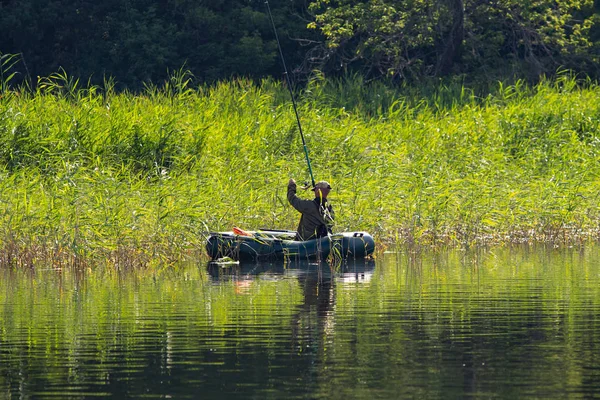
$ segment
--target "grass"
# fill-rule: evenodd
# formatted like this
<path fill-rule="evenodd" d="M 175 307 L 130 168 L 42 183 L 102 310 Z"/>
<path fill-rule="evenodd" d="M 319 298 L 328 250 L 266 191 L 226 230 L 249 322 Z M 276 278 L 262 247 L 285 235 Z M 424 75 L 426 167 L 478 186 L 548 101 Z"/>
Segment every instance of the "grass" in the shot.
<path fill-rule="evenodd" d="M 308 173 L 287 89 L 271 79 L 257 84 L 242 79 L 192 89 L 190 76 L 184 71 L 175 71 L 171 80 L 160 87 L 149 84 L 143 94 L 116 93 L 110 80 L 102 87 L 83 86 L 63 71 L 39 81 L 36 89 L 12 88 L 4 81 L 0 89 L 0 264 L 24 266 L 110 263 L 119 267 L 163 265 L 203 254 L 204 240 L 209 231 L 264 227 L 294 229 L 299 216 L 285 201 L 287 179 L 308 180 Z M 530 86 L 520 83 L 499 86 L 491 93 L 479 94 L 458 84 L 395 88 L 353 77 L 337 81 L 317 77 L 298 95 L 299 109 L 316 180 L 328 180 L 334 188 L 330 196 L 337 213 L 336 231 L 366 230 L 373 234 L 380 245 L 396 243 L 424 246 L 463 246 L 522 242 L 581 243 L 599 238 L 600 153 L 600 85 L 564 74 L 557 79 Z"/>

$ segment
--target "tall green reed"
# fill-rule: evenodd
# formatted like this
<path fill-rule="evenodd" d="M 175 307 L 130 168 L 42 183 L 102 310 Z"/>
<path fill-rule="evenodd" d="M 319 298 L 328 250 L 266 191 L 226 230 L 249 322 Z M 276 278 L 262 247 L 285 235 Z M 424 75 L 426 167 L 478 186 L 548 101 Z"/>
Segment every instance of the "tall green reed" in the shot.
<path fill-rule="evenodd" d="M 192 77 L 182 68 L 161 86 L 148 85 L 144 94 L 114 91 L 114 81 L 107 79 L 103 87 L 82 86 L 62 71 L 44 80 L 35 91 L 4 98 L 0 105 L 0 233 L 4 247 L 0 251 L 3 264 L 31 265 L 46 262 L 61 265 L 71 262 L 107 262 L 125 268 L 138 265 L 168 264 L 203 253 L 204 238 L 210 231 L 229 230 L 233 225 L 245 228 L 295 228 L 298 217 L 285 198 L 288 177 L 309 180 L 294 116 L 284 87 L 271 79 L 256 83 L 242 78 L 193 89 Z M 597 164 L 600 108 L 597 101 L 600 86 L 566 75 L 531 87 L 521 82 L 508 86 L 500 84 L 494 93 L 480 97 L 475 90 L 452 84 L 418 88 L 389 86 L 378 82 L 365 82 L 356 76 L 336 81 L 317 76 L 299 94 L 299 109 L 316 178 L 329 180 L 335 188 L 331 195 L 337 211 L 336 231 L 366 230 L 375 234 L 379 243 L 474 246 L 479 244 L 530 241 L 573 243 L 598 237 L 599 168 Z"/>

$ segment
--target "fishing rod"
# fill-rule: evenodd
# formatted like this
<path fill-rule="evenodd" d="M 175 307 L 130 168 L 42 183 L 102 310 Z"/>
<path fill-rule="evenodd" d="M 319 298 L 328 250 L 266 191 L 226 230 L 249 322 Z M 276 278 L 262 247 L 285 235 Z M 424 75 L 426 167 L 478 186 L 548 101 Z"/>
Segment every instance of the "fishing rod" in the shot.
<path fill-rule="evenodd" d="M 315 187 L 315 181 L 312 170 L 309 157 L 308 150 L 304 136 L 299 116 L 295 99 L 293 92 L 290 78 L 287 69 L 281 45 L 278 36 L 268 0 L 265 1 L 276 40 L 285 75 L 293 106 L 299 130 L 301 137 L 305 155 L 313 188 Z"/>

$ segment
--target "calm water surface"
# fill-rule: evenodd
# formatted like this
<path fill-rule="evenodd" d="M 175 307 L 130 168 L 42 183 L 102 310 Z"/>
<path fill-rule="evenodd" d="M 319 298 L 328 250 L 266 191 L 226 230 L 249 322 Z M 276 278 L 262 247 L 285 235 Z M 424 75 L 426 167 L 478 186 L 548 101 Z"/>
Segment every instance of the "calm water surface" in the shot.
<path fill-rule="evenodd" d="M 600 246 L 581 250 L 507 249 L 467 252 L 453 251 L 412 255 L 404 251 L 384 254 L 374 262 L 351 263 L 332 271 L 328 265 L 302 264 L 257 264 L 226 267 L 197 264 L 155 271 L 114 272 L 110 271 L 0 270 L 0 398 L 237 398 L 369 399 L 424 398 L 600 398 Z"/>

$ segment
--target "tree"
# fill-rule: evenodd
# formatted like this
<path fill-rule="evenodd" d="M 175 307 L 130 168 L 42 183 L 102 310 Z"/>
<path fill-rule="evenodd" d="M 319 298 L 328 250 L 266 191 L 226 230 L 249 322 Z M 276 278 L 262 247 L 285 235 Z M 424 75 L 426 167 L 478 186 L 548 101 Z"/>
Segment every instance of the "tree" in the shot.
<path fill-rule="evenodd" d="M 263 1 L 241 0 L 214 0 L 208 1 L 186 0 L 74 0 L 3 0 L 0 4 L 0 53 L 21 54 L 33 81 L 37 75 L 46 77 L 61 67 L 70 75 L 86 79 L 92 76 L 92 83 L 102 83 L 104 76 L 111 76 L 124 86 L 134 89 L 142 88 L 146 81 L 161 82 L 167 78 L 168 70 L 174 71 L 185 65 L 200 81 L 211 81 L 237 76 L 257 78 L 272 74 L 280 75 L 276 44 Z M 298 17 L 306 7 L 305 0 L 271 0 L 271 7 L 290 66 L 302 63 L 304 50 L 296 39 L 316 34 L 306 28 L 306 21 Z M 28 73 L 23 69 L 21 77 Z"/>
<path fill-rule="evenodd" d="M 437 0 L 317 0 L 310 6 L 315 15 L 315 22 L 309 26 L 321 31 L 326 38 L 325 46 L 321 48 L 321 65 L 326 68 L 339 67 L 346 68 L 355 64 L 369 75 L 388 75 L 399 77 L 443 76 L 452 73 L 467 73 L 502 68 L 512 65 L 520 69 L 525 65 L 534 76 L 555 71 L 558 66 L 581 68 L 582 63 L 587 66 L 587 72 L 593 72 L 598 60 L 598 53 L 592 50 L 598 44 L 590 39 L 590 33 L 599 23 L 591 0 Z"/>

